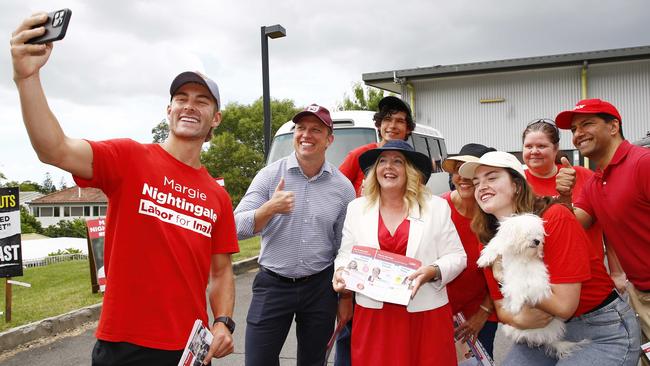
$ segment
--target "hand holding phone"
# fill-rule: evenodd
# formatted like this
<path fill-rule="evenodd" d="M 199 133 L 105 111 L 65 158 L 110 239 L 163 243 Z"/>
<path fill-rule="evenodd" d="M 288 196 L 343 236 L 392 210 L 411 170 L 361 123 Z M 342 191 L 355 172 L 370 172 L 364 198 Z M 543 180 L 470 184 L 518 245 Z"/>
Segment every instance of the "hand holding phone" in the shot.
<path fill-rule="evenodd" d="M 67 8 L 48 13 L 48 17 L 46 22 L 36 27 L 45 26 L 45 32 L 43 35 L 30 39 L 25 43 L 32 44 L 44 44 L 64 39 L 71 16 L 71 10 Z"/>

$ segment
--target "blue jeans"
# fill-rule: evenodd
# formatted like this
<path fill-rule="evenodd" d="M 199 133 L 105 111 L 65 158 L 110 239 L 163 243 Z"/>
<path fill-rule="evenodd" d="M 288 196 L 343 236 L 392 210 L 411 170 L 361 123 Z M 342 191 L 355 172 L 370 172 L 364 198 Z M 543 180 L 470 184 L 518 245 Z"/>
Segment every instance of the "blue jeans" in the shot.
<path fill-rule="evenodd" d="M 572 319 L 566 323 L 566 330 L 565 339 L 572 341 L 590 340 L 591 341 L 564 359 L 560 360 L 547 356 L 543 347 L 530 348 L 524 344 L 515 344 L 506 356 L 503 366 L 528 365 L 605 366 L 636 366 L 640 355 L 640 328 L 634 312 L 627 303 L 618 297 L 617 299 L 600 309 Z"/>
<path fill-rule="evenodd" d="M 498 326 L 497 322 L 490 321 L 486 321 L 483 327 L 478 334 L 478 339 L 481 343 L 492 360 L 494 358 L 493 353 L 495 334 Z"/>

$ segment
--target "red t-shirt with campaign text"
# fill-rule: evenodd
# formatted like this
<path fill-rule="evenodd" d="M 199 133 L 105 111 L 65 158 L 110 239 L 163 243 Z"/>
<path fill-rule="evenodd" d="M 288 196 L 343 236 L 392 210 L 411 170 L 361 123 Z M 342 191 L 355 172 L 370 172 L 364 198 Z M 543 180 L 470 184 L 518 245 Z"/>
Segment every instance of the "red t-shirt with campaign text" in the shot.
<path fill-rule="evenodd" d="M 183 349 L 196 318 L 207 324 L 206 288 L 213 254 L 239 252 L 231 201 L 227 193 L 209 174 L 205 168 L 196 169 L 179 161 L 156 144 L 141 144 L 126 138 L 90 143 L 93 153 L 93 176 L 90 180 L 74 177 L 79 186 L 100 188 L 108 197 L 105 239 L 105 270 L 107 281 L 102 311 L 96 335 L 98 339 L 115 342 L 127 342 L 150 348 L 176 350 Z"/>
<path fill-rule="evenodd" d="M 548 208 L 542 216 L 546 234 L 544 246 L 544 262 L 547 266 L 552 284 L 573 283 L 582 283 L 578 307 L 573 316 L 578 316 L 594 308 L 603 302 L 613 290 L 614 285 L 606 270 L 602 261 L 591 245 L 584 231 L 571 211 L 563 205 L 555 204 Z M 494 278 L 491 268 L 485 268 L 485 274 L 491 296 L 495 301 L 503 298 L 497 282 Z"/>
<path fill-rule="evenodd" d="M 559 195 L 556 188 L 556 178 L 557 174 L 551 177 L 545 178 L 536 177 L 528 170 L 525 171 L 527 181 L 532 187 L 536 195 L 541 196 L 550 196 L 554 197 Z M 592 245 L 603 261 L 604 259 L 603 234 L 601 226 L 597 222 L 588 229 L 586 231 Z M 586 182 L 594 173 L 590 170 L 576 165 L 574 168 L 576 172 L 576 181 L 572 193 L 572 202 L 576 202 L 577 198 L 579 197 Z M 557 172 L 563 166 L 561 165 L 557 165 Z"/>
<path fill-rule="evenodd" d="M 471 229 L 471 219 L 462 215 L 455 207 L 451 199 L 451 192 L 446 192 L 442 196 L 449 204 L 451 211 L 451 218 L 459 235 L 462 244 L 467 256 L 467 267 L 452 281 L 446 285 L 449 302 L 452 307 L 453 315 L 461 311 L 467 319 L 472 316 L 480 309 L 480 305 L 488 294 L 488 290 L 485 277 L 483 273 L 483 269 L 478 267 L 477 263 L 480 253 L 480 246 L 478 238 Z M 492 321 L 498 321 L 494 312 L 487 318 Z"/>
<path fill-rule="evenodd" d="M 602 227 L 608 242 L 615 250 L 622 267 L 630 281 L 639 289 L 650 292 L 650 149 L 632 145 L 627 141 L 623 141 L 604 170 L 597 170 L 593 177 L 587 181 L 584 188 L 575 205 L 588 213 Z"/>
<path fill-rule="evenodd" d="M 377 143 L 371 143 L 359 147 L 349 152 L 344 160 L 339 167 L 339 170 L 352 182 L 357 197 L 361 197 L 361 188 L 364 177 L 364 173 L 361 169 L 359 162 L 359 156 L 369 150 L 377 148 L 380 145 Z"/>

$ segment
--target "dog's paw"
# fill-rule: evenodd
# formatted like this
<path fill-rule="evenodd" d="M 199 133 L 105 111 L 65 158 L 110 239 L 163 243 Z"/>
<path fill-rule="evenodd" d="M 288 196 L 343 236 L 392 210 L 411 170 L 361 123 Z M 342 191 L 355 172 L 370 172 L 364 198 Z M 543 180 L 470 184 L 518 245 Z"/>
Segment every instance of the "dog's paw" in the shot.
<path fill-rule="evenodd" d="M 489 248 L 490 247 L 485 247 L 481 252 L 479 259 L 477 261 L 477 265 L 482 268 L 489 267 L 492 263 L 496 261 L 498 254 L 494 251 Z"/>

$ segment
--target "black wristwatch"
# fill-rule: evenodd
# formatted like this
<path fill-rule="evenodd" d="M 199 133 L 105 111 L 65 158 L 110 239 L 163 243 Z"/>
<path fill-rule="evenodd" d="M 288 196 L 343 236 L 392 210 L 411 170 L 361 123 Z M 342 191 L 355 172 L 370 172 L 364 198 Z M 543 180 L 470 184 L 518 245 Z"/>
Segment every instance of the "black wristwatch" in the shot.
<path fill-rule="evenodd" d="M 229 330 L 231 334 L 233 334 L 235 329 L 236 324 L 233 319 L 227 316 L 221 316 L 219 317 L 218 317 L 214 320 L 213 325 L 219 322 L 223 323 Z"/>

